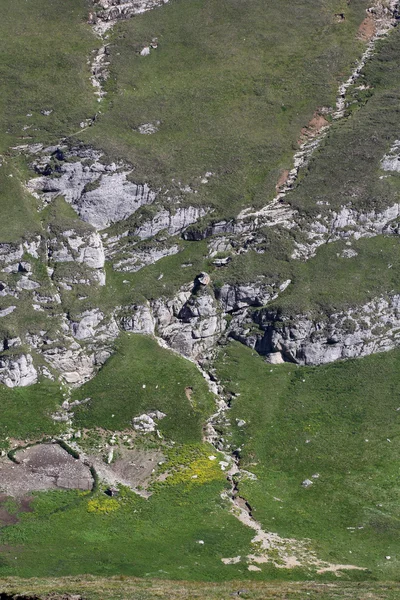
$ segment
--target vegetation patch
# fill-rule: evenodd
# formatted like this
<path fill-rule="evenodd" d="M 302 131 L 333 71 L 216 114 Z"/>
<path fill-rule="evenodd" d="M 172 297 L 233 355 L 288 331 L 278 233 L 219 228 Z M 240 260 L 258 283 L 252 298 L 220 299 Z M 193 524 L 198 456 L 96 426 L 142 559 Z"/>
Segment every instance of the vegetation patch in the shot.
<path fill-rule="evenodd" d="M 233 395 L 231 422 L 245 421 L 245 425 L 234 426 L 234 440 L 240 450 L 241 466 L 257 475 L 257 480 L 246 478 L 240 484 L 240 493 L 250 504 L 254 518 L 261 522 L 264 528 L 285 537 L 309 538 L 321 559 L 337 563 L 349 563 L 370 569 L 374 577 L 387 580 L 394 576 L 398 568 L 397 548 L 400 516 L 396 499 L 399 490 L 396 472 L 399 455 L 399 414 L 400 398 L 397 388 L 400 355 L 398 351 L 317 367 L 299 367 L 288 364 L 276 366 L 267 364 L 251 350 L 233 341 L 222 350 L 216 365 L 218 377 Z M 308 487 L 301 484 L 307 480 L 312 483 Z"/>
<path fill-rule="evenodd" d="M 293 151 L 297 148 L 301 130 L 309 123 L 318 107 L 334 107 L 338 83 L 350 72 L 352 62 L 359 56 L 365 45 L 357 39 L 357 31 L 367 6 L 366 0 L 355 0 L 348 4 L 340 0 L 324 0 L 317 5 L 311 0 L 282 0 L 278 3 L 252 0 L 244 6 L 240 1 L 214 0 L 176 0 L 121 24 L 116 27 L 110 48 L 111 74 L 107 81 L 107 109 L 94 125 L 80 136 L 83 140 L 107 151 L 110 157 L 127 159 L 134 165 L 136 181 L 146 181 L 155 188 L 166 185 L 172 194 L 182 195 L 181 189 L 188 185 L 199 192 L 184 194 L 186 201 L 214 206 L 220 215 L 235 216 L 246 204 L 262 205 L 275 195 L 275 187 L 283 170 L 291 168 Z M 140 125 L 158 122 L 157 131 L 151 135 L 141 135 Z M 139 52 L 155 38 L 158 46 L 144 58 Z M 335 14 L 344 12 L 345 19 L 338 24 Z M 206 184 L 201 182 L 206 173 L 211 173 Z"/>
<path fill-rule="evenodd" d="M 117 499 L 100 496 L 102 497 L 97 497 L 89 500 L 87 505 L 87 509 L 89 513 L 107 514 L 115 511 L 119 509 L 119 503 Z"/>
<path fill-rule="evenodd" d="M 203 421 L 207 415 L 211 413 L 214 406 L 213 396 L 208 390 L 206 382 L 194 364 L 175 354 L 160 347 L 152 337 L 125 334 L 121 336 L 117 344 L 116 352 L 93 379 L 74 392 L 73 399 L 81 400 L 90 397 L 90 401 L 76 410 L 74 424 L 79 427 L 102 427 L 109 430 L 117 431 L 132 427 L 132 419 L 152 410 L 159 410 L 167 415 L 157 422 L 157 428 L 164 435 L 178 442 L 193 442 L 200 441 Z M 193 388 L 193 397 L 196 401 L 195 409 L 188 400 L 184 390 L 189 386 Z"/>
<path fill-rule="evenodd" d="M 215 449 L 210 446 L 196 444 L 169 448 L 167 451 L 167 460 L 162 466 L 163 473 L 167 476 L 162 477 L 162 482 L 158 479 L 154 484 L 154 489 L 158 489 L 162 491 L 163 485 L 173 485 L 184 484 L 189 489 L 193 486 L 202 485 L 215 480 L 219 481 L 223 481 L 226 477 L 220 467 L 218 456 L 214 455 Z"/>
<path fill-rule="evenodd" d="M 35 385 L 19 388 L 9 388 L 0 385 L 0 402 L 1 408 L 0 431 L 0 449 L 8 449 L 11 437 L 18 440 L 35 439 L 41 439 L 50 435 L 56 435 L 62 431 L 63 426 L 53 421 L 51 416 L 59 407 L 63 401 L 62 392 L 59 385 L 48 381 L 44 381 Z"/>

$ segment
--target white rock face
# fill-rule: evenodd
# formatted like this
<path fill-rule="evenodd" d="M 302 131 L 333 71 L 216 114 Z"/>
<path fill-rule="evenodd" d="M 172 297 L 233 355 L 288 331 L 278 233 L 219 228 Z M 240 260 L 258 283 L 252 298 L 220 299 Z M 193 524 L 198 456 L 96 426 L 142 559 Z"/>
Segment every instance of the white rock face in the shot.
<path fill-rule="evenodd" d="M 385 171 L 400 172 L 400 142 L 399 140 L 395 142 L 387 155 L 385 155 L 381 162 L 381 168 Z"/>
<path fill-rule="evenodd" d="M 283 359 L 303 365 L 317 365 L 329 363 L 341 359 L 353 358 L 390 350 L 400 345 L 400 294 L 386 298 L 382 297 L 347 311 L 333 314 L 326 320 L 321 315 L 321 320 L 307 315 L 298 315 L 295 320 L 290 321 L 266 309 L 261 310 L 259 314 L 254 316 L 261 329 L 259 334 L 246 330 L 246 322 L 242 323 L 242 330 L 239 326 L 233 335 L 268 358 L 275 364 Z M 275 327 L 275 320 L 279 321 L 279 327 Z"/>
<path fill-rule="evenodd" d="M 128 316 L 124 316 L 121 321 L 121 328 L 137 333 L 154 334 L 154 330 L 173 349 L 187 357 L 196 359 L 213 347 L 219 337 L 226 330 L 226 323 L 216 301 L 211 292 L 207 290 L 197 296 L 192 296 L 191 291 L 192 285 L 182 287 L 182 289 L 173 300 L 159 299 L 150 304 L 130 308 L 133 312 Z"/>
<path fill-rule="evenodd" d="M 94 29 L 98 34 L 102 35 L 116 24 L 119 20 L 126 19 L 138 14 L 151 10 L 168 2 L 168 0 L 96 0 L 95 4 L 97 4 L 102 9 L 93 16 Z"/>
<path fill-rule="evenodd" d="M 27 277 L 23 276 L 17 283 L 17 289 L 20 290 L 34 290 L 39 288 L 40 284 L 32 280 L 31 280 Z"/>
<path fill-rule="evenodd" d="M 107 164 L 100 162 L 101 154 L 92 150 L 83 151 L 63 151 L 62 156 L 64 160 L 59 167 L 59 175 L 56 179 L 47 172 L 50 168 L 52 155 L 46 155 L 34 163 L 36 170 L 45 174 L 29 181 L 27 185 L 29 191 L 38 198 L 49 204 L 56 196 L 63 196 L 68 203 L 73 207 L 82 220 L 90 224 L 98 230 L 106 228 L 111 224 L 127 218 L 138 210 L 141 206 L 150 204 L 156 199 L 156 193 L 146 185 L 138 185 L 128 180 L 128 176 L 133 171 L 125 165 Z M 78 159 L 73 162 L 64 162 L 71 157 Z"/>
<path fill-rule="evenodd" d="M 78 253 L 76 260 L 79 263 L 84 263 L 89 267 L 95 269 L 103 269 L 105 262 L 105 254 L 101 238 L 98 233 L 91 233 L 86 240 L 78 237 L 79 245 L 76 249 Z M 69 237 L 68 242 L 72 248 L 74 243 L 77 241 Z"/>
<path fill-rule="evenodd" d="M 99 230 L 105 229 L 111 224 L 127 218 L 134 213 L 142 206 L 152 204 L 156 197 L 156 193 L 150 190 L 147 184 L 141 185 L 137 185 L 131 182 L 127 181 L 127 173 L 114 173 L 116 174 L 105 176 L 103 175 L 100 181 L 101 185 L 98 189 L 85 193 L 78 204 L 76 204 L 76 209 L 81 218 L 92 225 Z"/>
<path fill-rule="evenodd" d="M 141 225 L 134 231 L 134 235 L 138 236 L 142 240 L 149 239 L 165 229 L 169 235 L 174 235 L 182 231 L 190 225 L 196 222 L 210 210 L 200 207 L 196 207 L 190 206 L 188 207 L 177 208 L 174 213 L 172 213 L 165 209 L 161 210 L 155 215 L 151 221 L 146 222 Z"/>
<path fill-rule="evenodd" d="M 119 331 L 114 318 L 106 319 L 104 314 L 98 309 L 94 309 L 83 312 L 80 316 L 80 320 L 71 323 L 70 327 L 73 337 L 78 340 L 90 340 L 100 342 L 114 340 L 118 335 Z"/>
<path fill-rule="evenodd" d="M 18 262 L 22 259 L 24 250 L 22 244 L 18 244 L 0 243 L 0 264 L 8 264 Z"/>
<path fill-rule="evenodd" d="M 150 135 L 156 133 L 160 124 L 159 120 L 155 123 L 146 123 L 139 126 L 138 129 L 139 133 L 143 135 Z"/>
<path fill-rule="evenodd" d="M 39 236 L 35 236 L 37 237 L 33 240 L 24 242 L 23 245 L 24 250 L 34 258 L 37 259 L 39 258 L 39 250 L 41 243 L 41 237 Z"/>
<path fill-rule="evenodd" d="M 245 285 L 239 285 L 235 286 L 226 284 L 220 289 L 219 299 L 223 309 L 227 312 L 235 311 L 248 306 L 263 306 L 271 299 L 274 294 L 273 286 L 263 286 L 259 284 L 249 284 Z"/>
<path fill-rule="evenodd" d="M 91 378 L 94 374 L 96 370 L 96 366 L 102 362 L 97 362 L 95 353 L 86 354 L 78 344 L 76 346 L 53 348 L 44 351 L 43 355 L 45 359 L 50 365 L 54 369 L 60 374 L 62 379 L 67 383 L 74 385 L 80 385 Z"/>
<path fill-rule="evenodd" d="M 4 317 L 12 313 L 17 307 L 15 306 L 10 306 L 2 310 L 0 310 L 0 317 Z"/>
<path fill-rule="evenodd" d="M 31 354 L 22 354 L 15 356 L 6 356 L 0 357 L 0 382 L 10 388 L 17 387 L 22 387 L 31 385 L 37 382 L 37 372 L 33 364 L 33 360 Z"/>
<path fill-rule="evenodd" d="M 85 265 L 91 271 L 89 274 L 92 279 L 101 285 L 105 285 L 105 273 L 104 269 L 105 259 L 105 253 L 101 237 L 99 233 L 89 230 L 83 234 L 79 235 L 73 230 L 67 230 L 48 241 L 48 254 L 49 260 L 55 263 L 60 262 L 74 262 Z"/>
<path fill-rule="evenodd" d="M 314 256 L 318 247 L 327 242 L 332 242 L 341 239 L 349 239 L 354 238 L 355 240 L 366 237 L 372 237 L 383 234 L 397 232 L 398 228 L 397 221 L 400 215 L 400 204 L 397 203 L 381 211 L 372 210 L 367 212 L 360 212 L 349 207 L 343 206 L 338 212 L 334 211 L 330 211 L 327 215 L 317 217 L 310 225 L 300 226 L 307 235 L 308 239 L 307 243 L 296 243 L 296 248 L 292 258 L 307 259 Z"/>
<path fill-rule="evenodd" d="M 128 257 L 119 260 L 112 264 L 115 271 L 126 272 L 136 272 L 148 265 L 154 264 L 163 258 L 173 255 L 178 253 L 181 249 L 177 244 L 172 246 L 163 248 L 159 247 L 150 248 L 146 250 L 134 250 L 130 252 Z"/>
<path fill-rule="evenodd" d="M 81 385 L 95 375 L 99 367 L 103 365 L 112 353 L 112 343 L 119 334 L 119 329 L 112 315 L 106 317 L 98 308 L 83 312 L 75 321 L 69 321 L 66 315 L 60 318 L 61 329 L 56 338 L 47 336 L 44 331 L 38 336 L 30 336 L 29 343 L 36 351 L 41 353 L 48 364 L 60 375 L 61 379 L 70 384 L 76 386 Z"/>
<path fill-rule="evenodd" d="M 93 310 L 84 312 L 81 316 L 80 321 L 71 323 L 71 327 L 72 333 L 75 339 L 82 340 L 94 338 L 96 329 L 98 325 L 103 321 L 104 316 L 99 310 L 95 309 Z"/>
<path fill-rule="evenodd" d="M 129 332 L 150 335 L 154 335 L 155 329 L 155 320 L 152 313 L 149 302 L 145 305 L 131 307 L 131 313 L 128 317 L 123 317 L 121 321 L 121 325 L 124 330 Z"/>
<path fill-rule="evenodd" d="M 166 417 L 166 414 L 162 412 L 157 410 L 147 414 L 143 414 L 138 417 L 132 418 L 132 423 L 134 430 L 139 431 L 146 433 L 155 432 L 157 425 L 156 421 Z"/>

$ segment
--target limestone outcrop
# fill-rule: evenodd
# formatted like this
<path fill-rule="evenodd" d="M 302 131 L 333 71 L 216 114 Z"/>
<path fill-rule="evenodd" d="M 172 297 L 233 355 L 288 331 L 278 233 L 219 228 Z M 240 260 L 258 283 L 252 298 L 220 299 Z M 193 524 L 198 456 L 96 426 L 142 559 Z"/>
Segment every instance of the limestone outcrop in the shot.
<path fill-rule="evenodd" d="M 27 185 L 29 191 L 46 205 L 58 196 L 62 196 L 74 209 L 82 220 L 90 224 L 98 230 L 105 229 L 111 224 L 127 218 L 133 214 L 142 206 L 152 204 L 156 197 L 156 192 L 152 190 L 145 184 L 135 184 L 128 177 L 132 172 L 132 168 L 124 164 L 107 164 L 101 161 L 102 154 L 89 148 L 68 149 L 64 147 L 51 147 L 44 150 L 34 161 L 33 166 L 39 176 L 30 180 Z"/>
<path fill-rule="evenodd" d="M 231 335 L 274 362 L 290 361 L 302 365 L 316 365 L 329 363 L 340 359 L 353 358 L 390 350 L 398 346 L 400 342 L 400 295 L 393 295 L 386 297 L 379 297 L 361 306 L 356 307 L 327 316 L 322 314 L 302 314 L 289 318 L 267 307 L 245 317 L 230 330 Z"/>
<path fill-rule="evenodd" d="M 23 387 L 31 385 L 37 382 L 37 371 L 33 364 L 33 360 L 31 354 L 20 354 L 18 355 L 12 355 L 0 356 L 0 382 L 10 388 L 17 387 Z"/>

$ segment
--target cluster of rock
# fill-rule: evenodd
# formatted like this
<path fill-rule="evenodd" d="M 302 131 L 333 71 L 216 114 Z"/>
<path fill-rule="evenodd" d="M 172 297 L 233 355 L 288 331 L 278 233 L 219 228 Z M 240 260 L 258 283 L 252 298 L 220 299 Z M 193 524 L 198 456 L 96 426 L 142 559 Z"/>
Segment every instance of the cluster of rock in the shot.
<path fill-rule="evenodd" d="M 160 411 L 156 410 L 141 415 L 132 419 L 132 423 L 134 431 L 139 431 L 145 433 L 150 433 L 156 431 L 157 421 L 163 419 L 168 415 Z"/>
<path fill-rule="evenodd" d="M 228 324 L 228 314 L 236 313 L 244 318 L 245 312 L 249 307 L 262 306 L 274 296 L 274 286 L 269 285 L 265 286 L 259 285 L 235 286 L 225 285 L 216 293 L 211 285 L 209 276 L 204 273 L 197 278 L 195 285 L 191 284 L 182 287 L 177 295 L 171 300 L 161 298 L 139 306 L 135 305 L 127 309 L 121 319 L 121 327 L 126 331 L 144 334 L 157 335 L 167 342 L 168 346 L 183 355 L 191 359 L 200 360 L 210 352 L 221 338 L 231 332 L 233 326 Z"/>
<path fill-rule="evenodd" d="M 54 232 L 50 225 L 47 234 L 39 235 L 18 244 L 0 244 L 0 352 L 0 382 L 10 387 L 29 385 L 36 382 L 40 374 L 52 378 L 59 375 L 68 383 L 81 383 L 92 376 L 99 365 L 103 364 L 110 354 L 111 343 L 119 333 L 112 316 L 106 318 L 98 309 L 88 310 L 75 317 L 64 313 L 62 305 L 62 295 L 74 290 L 74 285 L 80 290 L 105 284 L 104 252 L 100 236 L 90 228 L 83 228 L 78 233 L 73 229 Z M 34 355 L 40 353 L 48 366 L 35 366 Z M 35 325 L 34 312 L 43 313 L 39 320 L 42 326 Z M 27 319 L 27 304 L 32 312 L 32 317 Z M 38 261 L 47 268 L 38 269 Z M 65 265 L 71 265 L 68 271 L 63 270 Z"/>
<path fill-rule="evenodd" d="M 135 15 L 151 10 L 168 2 L 168 0 L 95 0 L 95 5 L 99 9 L 89 14 L 89 22 L 94 26 L 94 30 L 99 34 L 103 34 L 114 26 L 117 21 L 124 19 L 128 19 Z"/>
<path fill-rule="evenodd" d="M 156 243 L 154 246 L 139 248 L 133 251 L 130 244 L 128 243 L 125 248 L 120 245 L 114 253 L 112 250 L 108 253 L 108 257 L 112 258 L 113 254 L 118 253 L 117 259 L 113 263 L 113 269 L 116 271 L 133 273 L 138 271 L 146 266 L 154 264 L 163 258 L 179 253 L 182 250 L 178 244 L 174 244 L 170 246 Z"/>
<path fill-rule="evenodd" d="M 308 223 L 298 218 L 298 226 L 306 237 L 306 242 L 297 242 L 292 258 L 299 259 L 307 259 L 314 256 L 318 247 L 325 243 L 337 241 L 341 239 L 346 240 L 357 239 L 385 234 L 398 233 L 398 219 L 400 215 L 400 203 L 395 204 L 379 211 L 374 209 L 364 212 L 355 209 L 350 206 L 343 206 L 337 211 L 330 210 L 318 215 L 314 220 Z"/>
<path fill-rule="evenodd" d="M 400 296 L 396 294 L 386 297 L 380 297 L 358 307 L 335 313 L 329 316 L 306 314 L 297 315 L 293 318 L 286 317 L 273 310 L 266 307 L 247 315 L 240 325 L 231 332 L 234 337 L 267 357 L 270 362 L 277 363 L 288 361 L 303 365 L 319 365 L 342 359 L 359 357 L 390 350 L 398 346 L 400 342 Z"/>

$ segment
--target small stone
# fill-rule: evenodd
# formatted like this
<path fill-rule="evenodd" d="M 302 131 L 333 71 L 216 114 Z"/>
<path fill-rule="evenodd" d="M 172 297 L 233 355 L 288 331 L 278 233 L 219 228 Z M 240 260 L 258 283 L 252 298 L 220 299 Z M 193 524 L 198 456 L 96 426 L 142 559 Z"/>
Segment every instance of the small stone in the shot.
<path fill-rule="evenodd" d="M 196 278 L 199 283 L 204 286 L 210 285 L 211 279 L 208 273 L 204 272 L 201 272 Z"/>
<path fill-rule="evenodd" d="M 306 479 L 302 482 L 302 486 L 305 488 L 307 488 L 313 485 L 313 483 L 310 479 Z"/>
<path fill-rule="evenodd" d="M 271 353 L 266 356 L 266 361 L 271 364 L 277 365 L 278 364 L 282 364 L 285 362 L 282 356 L 281 352 L 273 352 L 275 353 Z"/>

